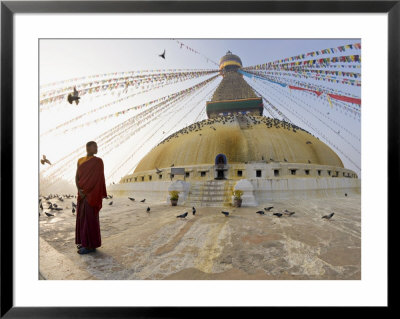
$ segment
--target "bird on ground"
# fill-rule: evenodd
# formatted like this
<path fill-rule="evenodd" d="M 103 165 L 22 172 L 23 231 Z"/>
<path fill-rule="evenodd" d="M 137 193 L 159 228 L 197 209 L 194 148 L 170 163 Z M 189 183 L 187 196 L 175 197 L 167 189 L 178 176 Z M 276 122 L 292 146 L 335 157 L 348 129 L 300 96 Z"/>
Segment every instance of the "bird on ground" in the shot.
<path fill-rule="evenodd" d="M 72 202 L 72 206 L 75 207 L 76 207 L 76 203 Z"/>
<path fill-rule="evenodd" d="M 76 105 L 80 104 L 79 103 L 80 96 L 79 98 L 78 93 L 77 89 L 76 91 L 76 86 L 74 86 L 74 89 L 73 93 L 69 93 L 67 97 L 68 102 L 71 104 L 75 101 Z"/>
<path fill-rule="evenodd" d="M 310 159 L 309 161 L 308 159 L 308 163 L 311 163 Z"/>
<path fill-rule="evenodd" d="M 311 141 L 307 141 L 306 144 L 312 144 Z"/>
<path fill-rule="evenodd" d="M 75 208 L 72 208 L 72 212 L 74 215 L 75 211 Z"/>
<path fill-rule="evenodd" d="M 41 160 L 40 161 L 43 166 L 45 163 L 49 163 L 47 164 L 51 165 L 51 162 L 47 159 L 45 155 L 43 153 L 43 156 Z"/>
<path fill-rule="evenodd" d="M 345 193 L 346 198 L 347 197 L 347 193 Z"/>
<path fill-rule="evenodd" d="M 334 213 L 333 211 L 331 214 L 323 216 L 322 218 L 325 219 L 329 220 L 333 217 Z"/>
<path fill-rule="evenodd" d="M 284 213 L 285 215 L 290 217 L 291 216 L 295 214 L 295 212 L 293 212 L 285 211 Z"/>
<path fill-rule="evenodd" d="M 135 201 L 135 199 L 131 197 L 127 197 L 132 201 Z"/>
<path fill-rule="evenodd" d="M 288 159 L 284 158 L 284 161 L 287 162 L 287 160 Z"/>
<path fill-rule="evenodd" d="M 192 207 L 192 214 L 195 215 L 196 211 L 195 207 Z"/>
<path fill-rule="evenodd" d="M 148 214 L 150 211 L 150 207 L 147 207 L 147 210 L 146 210 Z"/>
<path fill-rule="evenodd" d="M 228 217 L 229 216 L 229 212 L 223 211 L 220 212 L 226 216 L 224 217 Z"/>
<path fill-rule="evenodd" d="M 52 209 L 53 208 L 53 204 L 51 202 L 48 208 L 48 209 Z"/>
<path fill-rule="evenodd" d="M 113 199 L 113 195 L 109 195 L 111 199 L 112 197 Z"/>
<path fill-rule="evenodd" d="M 174 167 L 174 162 L 173 164 L 169 167 Z"/>
<path fill-rule="evenodd" d="M 54 210 L 59 211 L 64 209 L 59 207 L 58 207 L 54 207 L 50 210 Z"/>
<path fill-rule="evenodd" d="M 166 53 L 164 48 L 164 52 L 161 54 L 158 55 L 163 58 L 164 60 L 165 58 L 165 53 Z"/>
<path fill-rule="evenodd" d="M 186 213 L 176 216 L 178 218 L 186 218 L 186 217 L 188 214 L 188 212 L 184 212 Z"/>
<path fill-rule="evenodd" d="M 49 217 L 53 216 L 55 215 L 45 212 L 45 214 Z"/>
<path fill-rule="evenodd" d="M 54 203 L 53 202 L 53 207 L 58 207 L 58 205 Z"/>
<path fill-rule="evenodd" d="M 264 211 L 260 211 L 262 210 L 256 212 L 256 213 L 261 215 L 265 215 Z"/>
<path fill-rule="evenodd" d="M 266 211 L 269 211 L 273 208 L 275 207 L 271 206 L 263 209 Z"/>
<path fill-rule="evenodd" d="M 143 202 L 144 203 L 146 199 L 144 199 L 139 202 Z"/>
<path fill-rule="evenodd" d="M 278 217 L 281 217 L 282 215 L 282 213 L 274 213 L 272 214 Z"/>
<path fill-rule="evenodd" d="M 40 204 L 40 209 L 44 210 L 43 209 L 42 203 L 40 203 Z"/>
<path fill-rule="evenodd" d="M 113 204 L 113 201 L 112 201 L 108 204 L 111 205 Z"/>
<path fill-rule="evenodd" d="M 63 202 L 65 200 L 61 197 L 58 199 Z"/>

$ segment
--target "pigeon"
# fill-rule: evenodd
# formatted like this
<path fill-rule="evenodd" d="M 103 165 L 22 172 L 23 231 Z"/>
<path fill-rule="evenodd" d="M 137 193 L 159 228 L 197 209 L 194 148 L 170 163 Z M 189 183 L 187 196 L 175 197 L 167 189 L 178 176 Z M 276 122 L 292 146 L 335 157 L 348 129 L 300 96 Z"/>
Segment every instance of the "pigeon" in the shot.
<path fill-rule="evenodd" d="M 280 213 L 274 213 L 272 214 L 278 217 L 281 217 L 283 215 Z"/>
<path fill-rule="evenodd" d="M 76 91 L 76 86 L 74 86 L 74 91 L 73 93 L 69 93 L 67 97 L 68 102 L 71 104 L 75 101 L 76 105 L 80 104 L 79 103 L 80 96 L 79 98 L 78 93 L 77 89 Z"/>
<path fill-rule="evenodd" d="M 188 212 L 184 212 L 186 213 L 176 216 L 178 218 L 186 218 L 186 217 L 188 214 Z"/>
<path fill-rule="evenodd" d="M 229 213 L 230 212 L 222 211 L 220 212 L 226 216 L 224 217 L 228 217 Z"/>
<path fill-rule="evenodd" d="M 150 207 L 148 207 L 146 211 L 147 211 L 148 214 L 150 211 Z"/>
<path fill-rule="evenodd" d="M 264 208 L 264 210 L 269 211 L 273 208 L 275 207 L 271 206 L 267 208 Z"/>
<path fill-rule="evenodd" d="M 144 199 L 139 202 L 143 202 L 144 203 L 146 199 Z"/>
<path fill-rule="evenodd" d="M 53 208 L 53 204 L 51 202 L 48 208 L 48 209 L 52 209 Z"/>
<path fill-rule="evenodd" d="M 287 216 L 291 216 L 295 214 L 295 212 L 292 212 L 286 211 L 283 213 Z"/>
<path fill-rule="evenodd" d="M 194 216 L 196 212 L 196 211 L 195 207 L 192 207 L 192 212 Z"/>
<path fill-rule="evenodd" d="M 266 214 L 263 212 L 265 211 L 259 210 L 261 211 L 257 211 L 256 213 L 262 215 Z"/>
<path fill-rule="evenodd" d="M 62 197 L 60 197 L 59 200 L 63 202 L 64 201 Z"/>
<path fill-rule="evenodd" d="M 322 218 L 324 219 L 324 218 L 328 220 L 329 220 L 333 217 L 334 213 L 332 212 L 331 214 L 323 216 Z"/>
<path fill-rule="evenodd" d="M 132 201 L 135 201 L 135 199 L 131 197 L 127 197 Z"/>
<path fill-rule="evenodd" d="M 58 207 L 58 205 L 54 203 L 53 202 L 53 207 Z"/>
<path fill-rule="evenodd" d="M 43 155 L 42 159 L 40 161 L 43 166 L 45 163 L 49 163 L 47 164 L 51 165 L 51 162 L 47 159 L 45 155 Z"/>
<path fill-rule="evenodd" d="M 164 51 L 162 54 L 158 55 L 164 59 L 165 59 L 165 48 Z"/>
<path fill-rule="evenodd" d="M 72 212 L 74 215 L 75 211 L 75 208 L 72 208 Z"/>
<path fill-rule="evenodd" d="M 113 201 L 112 201 L 108 204 L 111 205 L 113 204 Z"/>
<path fill-rule="evenodd" d="M 53 216 L 55 215 L 45 212 L 45 214 L 49 217 Z"/>

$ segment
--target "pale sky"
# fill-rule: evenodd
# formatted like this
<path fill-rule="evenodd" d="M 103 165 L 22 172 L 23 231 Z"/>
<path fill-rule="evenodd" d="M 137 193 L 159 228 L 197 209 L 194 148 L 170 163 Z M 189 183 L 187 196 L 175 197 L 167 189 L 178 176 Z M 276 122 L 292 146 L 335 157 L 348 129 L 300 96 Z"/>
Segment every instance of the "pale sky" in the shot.
<path fill-rule="evenodd" d="M 206 58 L 217 62 L 229 50 L 240 57 L 244 67 L 259 64 L 314 51 L 360 42 L 360 39 L 309 40 L 311 39 L 280 40 L 258 39 L 177 39 L 201 53 L 200 55 L 180 47 L 174 39 L 149 39 L 145 40 L 127 39 L 80 39 L 76 40 L 62 39 L 40 39 L 39 72 L 41 86 L 54 82 L 85 76 L 115 72 L 124 72 L 136 70 L 177 69 L 214 69 L 218 68 Z M 295 124 L 305 129 L 325 142 L 341 157 L 345 167 L 353 170 L 360 175 L 360 171 L 352 162 L 361 168 L 360 143 L 359 139 L 361 135 L 359 120 L 337 108 L 331 108 L 326 99 L 316 97 L 312 94 L 287 89 L 266 81 L 248 79 L 244 79 L 266 97 Z M 104 156 L 100 144 L 97 156 L 102 157 L 105 164 L 106 183 L 116 182 L 127 173 L 131 173 L 139 160 L 154 146 L 167 136 L 192 123 L 207 118 L 204 112 L 206 103 L 221 80 L 220 77 L 184 103 L 174 105 L 171 109 L 126 141 Z M 82 146 L 81 156 L 85 155 L 85 144 L 107 130 L 144 110 L 135 110 L 128 113 L 63 133 L 63 130 L 56 131 L 40 138 L 40 154 L 44 154 L 54 162 L 78 147 Z M 65 101 L 47 107 L 40 112 L 40 133 L 42 134 L 55 126 L 117 99 L 119 90 L 113 94 L 109 91 L 105 94 L 88 94 L 82 97 L 78 107 Z M 75 126 L 184 89 L 211 77 L 211 75 L 179 83 L 136 96 L 83 117 L 65 128 L 71 128 Z M 333 85 L 323 81 L 314 81 L 316 85 L 338 88 L 343 92 L 360 97 L 362 88 L 348 85 Z M 73 159 L 69 169 L 63 177 L 68 180 L 74 180 L 77 158 Z M 323 57 L 342 55 L 360 54 L 360 50 L 351 50 L 337 54 L 327 55 Z M 166 50 L 166 60 L 162 59 L 157 55 Z M 329 143 L 311 128 L 324 134 Z M 361 69 L 351 69 L 350 72 L 361 72 Z M 343 152 L 339 152 L 330 143 L 335 145 Z M 296 112 L 301 115 L 302 120 L 295 116 Z M 118 168 L 128 158 L 127 163 Z M 264 115 L 271 116 L 265 110 Z M 58 87 L 71 85 L 67 83 Z"/>

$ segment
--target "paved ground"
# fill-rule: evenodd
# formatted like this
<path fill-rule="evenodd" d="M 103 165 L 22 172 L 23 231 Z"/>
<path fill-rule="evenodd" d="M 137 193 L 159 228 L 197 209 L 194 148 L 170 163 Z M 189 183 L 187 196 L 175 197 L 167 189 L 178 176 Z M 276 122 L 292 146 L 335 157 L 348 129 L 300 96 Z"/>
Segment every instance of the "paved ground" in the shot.
<path fill-rule="evenodd" d="M 147 203 L 133 202 L 126 198 L 113 198 L 113 206 L 108 205 L 109 200 L 104 200 L 100 216 L 102 247 L 92 254 L 78 255 L 74 243 L 75 217 L 71 212 L 71 200 L 53 201 L 65 208 L 63 212 L 56 213 L 54 217 L 48 217 L 42 213 L 40 217 L 40 279 L 182 279 L 186 280 L 205 279 L 313 279 L 361 279 L 361 208 L 360 195 L 350 197 L 314 199 L 270 202 L 274 209 L 265 216 L 259 216 L 255 211 L 269 206 L 230 208 L 231 215 L 226 217 L 220 213 L 223 208 L 209 207 L 199 207 L 195 216 L 191 215 L 191 207 L 173 206 L 152 202 Z M 291 217 L 274 217 L 272 212 L 281 212 L 285 209 L 297 212 Z M 330 222 L 320 217 L 334 211 L 335 215 Z M 186 211 L 190 213 L 185 221 L 175 217 Z M 152 208 L 150 214 L 145 213 L 148 206 Z"/>

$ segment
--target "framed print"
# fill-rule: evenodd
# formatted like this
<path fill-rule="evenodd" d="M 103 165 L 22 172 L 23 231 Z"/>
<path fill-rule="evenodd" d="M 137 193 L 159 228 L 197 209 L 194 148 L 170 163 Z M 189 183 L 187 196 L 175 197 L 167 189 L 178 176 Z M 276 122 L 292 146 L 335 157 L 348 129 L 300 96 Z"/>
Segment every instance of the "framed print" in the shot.
<path fill-rule="evenodd" d="M 1 317 L 188 317 L 193 313 L 224 315 L 228 310 L 243 315 L 260 307 L 286 307 L 297 312 L 310 307 L 389 307 L 388 235 L 389 213 L 394 207 L 394 185 L 398 178 L 398 139 L 399 27 L 400 3 L 391 1 L 1 1 Z"/>

